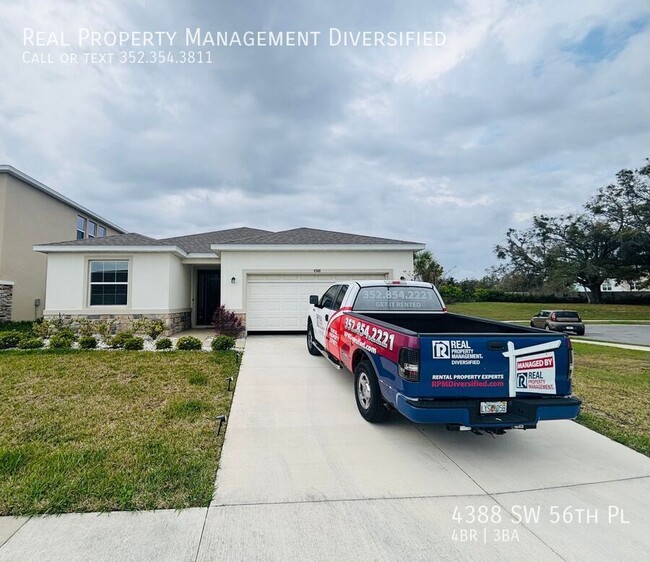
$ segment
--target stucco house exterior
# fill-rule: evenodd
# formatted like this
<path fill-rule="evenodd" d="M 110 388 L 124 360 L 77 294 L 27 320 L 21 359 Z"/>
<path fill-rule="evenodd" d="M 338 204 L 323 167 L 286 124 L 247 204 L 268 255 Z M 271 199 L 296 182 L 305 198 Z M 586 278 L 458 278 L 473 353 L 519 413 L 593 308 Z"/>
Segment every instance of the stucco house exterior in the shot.
<path fill-rule="evenodd" d="M 165 320 L 171 333 L 189 328 L 210 325 L 213 312 L 221 304 L 234 311 L 244 320 L 247 331 L 305 331 L 308 295 L 321 293 L 334 281 L 353 279 L 392 279 L 407 275 L 413 268 L 413 253 L 426 247 L 419 243 L 307 228 L 299 228 L 278 232 L 243 227 L 164 239 L 155 239 L 136 233 L 35 245 L 33 250 L 48 256 L 45 316 L 116 318 L 120 321 L 144 315 Z"/>
<path fill-rule="evenodd" d="M 77 238 L 100 237 L 124 233 L 122 229 L 98 215 L 11 166 L 0 164 L 0 321 L 32 321 L 42 316 L 45 299 L 46 275 L 46 256 L 32 250 L 34 244 Z"/>

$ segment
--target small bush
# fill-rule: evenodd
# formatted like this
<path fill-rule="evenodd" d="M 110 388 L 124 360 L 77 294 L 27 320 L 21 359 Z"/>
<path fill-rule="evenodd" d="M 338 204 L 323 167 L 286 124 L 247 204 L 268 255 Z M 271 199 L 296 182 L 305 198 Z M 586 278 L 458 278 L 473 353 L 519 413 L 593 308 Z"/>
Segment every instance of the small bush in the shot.
<path fill-rule="evenodd" d="M 172 342 L 170 338 L 164 337 L 159 339 L 155 342 L 155 346 L 156 350 L 164 350 L 171 349 L 172 347 Z"/>
<path fill-rule="evenodd" d="M 96 327 L 94 321 L 86 317 L 79 317 L 75 319 L 75 321 L 78 327 L 77 328 L 79 334 L 83 337 L 93 336 L 96 331 Z"/>
<path fill-rule="evenodd" d="M 28 334 L 31 333 L 33 323 L 28 321 L 0 321 L 0 332 L 12 331 L 13 332 L 20 332 L 24 334 Z"/>
<path fill-rule="evenodd" d="M 97 339 L 92 336 L 88 335 L 86 336 L 82 336 L 79 340 L 79 344 L 80 348 L 85 349 L 95 349 L 97 346 Z"/>
<path fill-rule="evenodd" d="M 154 340 L 160 336 L 167 328 L 163 320 L 157 319 L 149 319 L 145 328 L 145 332 L 150 338 Z"/>
<path fill-rule="evenodd" d="M 244 328 L 240 319 L 236 316 L 234 312 L 226 310 L 225 305 L 223 305 L 216 310 L 213 316 L 212 324 L 216 333 L 226 335 L 235 338 L 239 336 L 243 332 Z"/>
<path fill-rule="evenodd" d="M 176 349 L 184 351 L 198 350 L 202 350 L 202 342 L 198 338 L 191 336 L 183 336 L 178 339 L 176 343 Z"/>
<path fill-rule="evenodd" d="M 65 334 L 59 334 L 57 333 L 51 337 L 49 343 L 49 347 L 53 349 L 69 349 L 72 347 L 73 339 L 69 337 Z"/>
<path fill-rule="evenodd" d="M 110 347 L 115 349 L 124 348 L 126 341 L 133 338 L 133 333 L 129 331 L 122 331 L 124 332 L 119 332 L 115 335 L 111 337 L 106 338 L 106 344 Z"/>
<path fill-rule="evenodd" d="M 226 350 L 232 349 L 235 345 L 236 341 L 233 337 L 221 334 L 216 336 L 212 341 L 211 346 L 213 351 Z"/>
<path fill-rule="evenodd" d="M 144 339 L 141 337 L 132 337 L 125 340 L 123 347 L 126 350 L 142 350 L 144 347 Z"/>
<path fill-rule="evenodd" d="M 8 331 L 6 332 L 0 333 L 0 349 L 5 349 L 16 348 L 21 340 L 23 336 L 23 334 L 17 331 Z"/>
<path fill-rule="evenodd" d="M 22 338 L 17 346 L 21 349 L 39 349 L 43 347 L 44 343 L 43 339 L 36 337 L 27 336 Z"/>
<path fill-rule="evenodd" d="M 58 330 L 55 335 L 60 337 L 62 338 L 69 339 L 71 343 L 72 342 L 77 341 L 78 337 L 74 330 L 68 327 L 65 327 Z"/>

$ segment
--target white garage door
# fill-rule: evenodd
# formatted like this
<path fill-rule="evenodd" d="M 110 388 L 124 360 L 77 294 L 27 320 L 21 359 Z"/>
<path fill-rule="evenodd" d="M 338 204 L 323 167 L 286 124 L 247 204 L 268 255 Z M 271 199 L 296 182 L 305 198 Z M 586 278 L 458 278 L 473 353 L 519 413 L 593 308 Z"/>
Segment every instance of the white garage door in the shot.
<path fill-rule="evenodd" d="M 387 274 L 373 274 L 352 272 L 348 274 L 332 275 L 319 275 L 315 274 L 303 275 L 248 275 L 247 284 L 246 325 L 247 331 L 305 331 L 309 306 L 309 295 L 314 294 L 322 295 L 329 286 L 336 282 L 341 281 L 359 279 L 387 279 Z"/>

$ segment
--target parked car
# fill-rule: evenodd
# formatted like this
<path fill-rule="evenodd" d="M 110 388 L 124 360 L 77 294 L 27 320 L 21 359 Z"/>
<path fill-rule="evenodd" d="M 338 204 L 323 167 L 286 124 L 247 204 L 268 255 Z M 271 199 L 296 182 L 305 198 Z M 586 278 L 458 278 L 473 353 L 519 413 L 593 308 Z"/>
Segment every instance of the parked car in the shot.
<path fill-rule="evenodd" d="M 531 319 L 530 326 L 545 329 L 551 331 L 573 332 L 577 335 L 585 335 L 585 326 L 578 312 L 569 310 L 541 310 Z"/>

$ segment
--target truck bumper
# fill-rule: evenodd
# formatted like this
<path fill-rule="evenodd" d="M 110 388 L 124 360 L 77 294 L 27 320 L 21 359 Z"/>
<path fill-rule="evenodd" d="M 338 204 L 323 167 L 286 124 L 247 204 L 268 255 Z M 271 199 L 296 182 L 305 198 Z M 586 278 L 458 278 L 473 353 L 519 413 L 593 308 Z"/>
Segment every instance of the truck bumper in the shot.
<path fill-rule="evenodd" d="M 581 401 L 574 397 L 522 398 L 507 398 L 507 414 L 480 414 L 480 402 L 487 401 L 496 401 L 500 399 L 438 400 L 414 400 L 398 393 L 395 407 L 400 413 L 415 423 L 433 423 L 476 428 L 534 428 L 539 421 L 546 420 L 574 419 L 580 411 Z"/>

